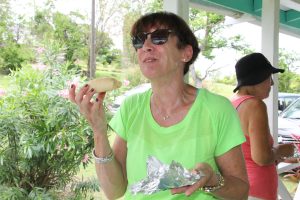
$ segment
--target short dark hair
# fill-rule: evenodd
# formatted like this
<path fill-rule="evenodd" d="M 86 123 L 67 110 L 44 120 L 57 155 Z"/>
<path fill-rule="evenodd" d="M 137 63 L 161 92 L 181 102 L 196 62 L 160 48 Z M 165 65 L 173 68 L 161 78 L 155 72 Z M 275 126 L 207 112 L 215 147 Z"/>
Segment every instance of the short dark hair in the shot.
<path fill-rule="evenodd" d="M 198 55 L 200 51 L 199 45 L 197 40 L 194 34 L 188 25 L 182 18 L 175 14 L 170 12 L 163 11 L 159 12 L 158 12 L 146 14 L 142 16 L 136 21 L 132 27 L 130 35 L 131 35 L 131 37 L 135 36 L 139 33 L 144 32 L 148 29 L 154 26 L 163 26 L 170 29 L 174 31 L 174 33 L 178 38 L 177 48 L 181 49 L 187 46 L 187 45 L 191 45 L 193 50 L 193 54 L 191 60 L 185 64 L 184 73 L 185 75 L 188 71 L 190 65 L 194 62 Z"/>

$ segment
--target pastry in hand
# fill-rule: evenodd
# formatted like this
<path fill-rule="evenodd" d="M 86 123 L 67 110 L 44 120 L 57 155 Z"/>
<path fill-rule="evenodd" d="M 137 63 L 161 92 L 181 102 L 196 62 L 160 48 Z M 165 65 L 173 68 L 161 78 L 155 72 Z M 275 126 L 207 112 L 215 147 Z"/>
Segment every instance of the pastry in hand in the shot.
<path fill-rule="evenodd" d="M 98 93 L 104 92 L 111 91 L 118 88 L 122 86 L 121 82 L 113 78 L 109 77 L 104 77 L 102 78 L 98 78 L 91 80 L 87 83 L 90 87 L 91 88 L 92 88 Z"/>

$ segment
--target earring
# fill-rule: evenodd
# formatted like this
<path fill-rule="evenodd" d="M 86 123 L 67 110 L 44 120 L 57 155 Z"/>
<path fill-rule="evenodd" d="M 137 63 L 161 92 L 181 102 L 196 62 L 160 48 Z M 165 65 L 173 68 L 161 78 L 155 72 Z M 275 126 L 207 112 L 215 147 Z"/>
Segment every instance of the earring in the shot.
<path fill-rule="evenodd" d="M 184 57 L 183 62 L 186 62 L 186 59 Z"/>

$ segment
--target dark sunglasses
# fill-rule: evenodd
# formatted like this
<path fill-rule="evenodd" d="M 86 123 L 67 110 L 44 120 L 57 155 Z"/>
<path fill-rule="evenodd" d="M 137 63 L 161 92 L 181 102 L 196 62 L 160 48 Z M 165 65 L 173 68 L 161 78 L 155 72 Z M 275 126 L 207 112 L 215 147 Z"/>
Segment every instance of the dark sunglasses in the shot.
<path fill-rule="evenodd" d="M 156 45 L 160 45 L 165 44 L 168 40 L 169 34 L 173 32 L 175 32 L 169 29 L 158 29 L 152 32 L 145 32 L 139 33 L 135 36 L 132 37 L 132 43 L 134 48 L 137 49 L 142 48 L 144 43 L 148 36 L 150 34 L 151 42 Z"/>

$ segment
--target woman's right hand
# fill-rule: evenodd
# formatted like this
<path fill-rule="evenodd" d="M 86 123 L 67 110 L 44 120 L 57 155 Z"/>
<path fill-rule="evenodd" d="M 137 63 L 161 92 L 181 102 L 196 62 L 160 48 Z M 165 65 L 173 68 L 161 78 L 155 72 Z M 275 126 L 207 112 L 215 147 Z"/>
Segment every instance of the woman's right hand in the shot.
<path fill-rule="evenodd" d="M 198 173 L 202 173 L 203 175 L 200 180 L 195 183 L 192 185 L 175 188 L 171 189 L 172 194 L 186 193 L 185 194 L 186 196 L 190 196 L 191 194 L 200 190 L 202 191 L 202 187 L 205 186 L 213 186 L 218 184 L 218 180 L 212 168 L 209 164 L 205 163 L 198 163 L 192 171 L 192 173 L 196 174 Z"/>
<path fill-rule="evenodd" d="M 295 147 L 295 145 L 291 143 L 287 143 L 289 144 L 280 144 L 276 147 L 277 157 L 278 161 L 282 161 L 282 158 L 284 161 L 283 157 L 284 158 L 290 157 L 294 155 Z"/>
<path fill-rule="evenodd" d="M 81 114 L 85 117 L 92 128 L 94 132 L 94 134 L 106 134 L 107 130 L 107 123 L 104 110 L 103 101 L 106 93 L 99 93 L 96 98 L 96 102 L 92 99 L 93 95 L 97 92 L 87 84 L 79 90 L 77 94 L 76 91 L 76 86 L 71 84 L 71 88 L 69 90 L 69 99 L 78 106 Z"/>

